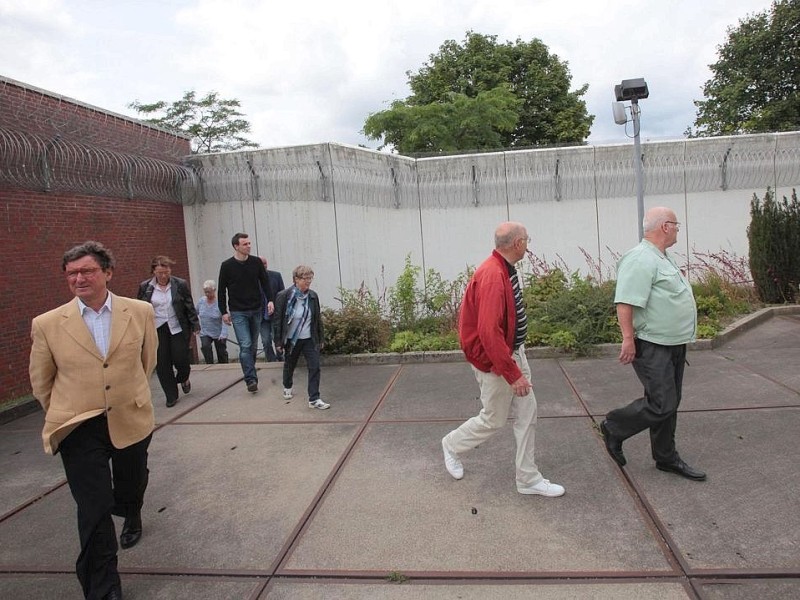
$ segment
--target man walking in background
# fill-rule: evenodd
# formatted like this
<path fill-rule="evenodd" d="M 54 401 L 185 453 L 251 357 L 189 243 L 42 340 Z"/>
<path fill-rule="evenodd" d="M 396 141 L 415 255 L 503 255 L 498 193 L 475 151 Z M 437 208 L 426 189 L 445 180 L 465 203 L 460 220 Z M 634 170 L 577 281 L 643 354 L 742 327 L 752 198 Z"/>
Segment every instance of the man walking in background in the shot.
<path fill-rule="evenodd" d="M 269 308 L 269 302 L 266 292 L 263 288 L 261 291 L 262 301 L 262 310 L 261 339 L 266 362 L 277 362 L 283 360 L 283 354 L 276 351 L 273 345 L 274 330 L 273 315 Z M 268 260 L 264 257 L 260 257 L 268 278 L 272 292 L 276 298 L 279 293 L 285 289 L 281 273 L 276 271 L 272 271 L 268 269 Z"/>
<path fill-rule="evenodd" d="M 678 409 L 681 399 L 687 344 L 695 339 L 697 323 L 697 311 L 691 286 L 666 250 L 676 243 L 680 224 L 671 208 L 655 207 L 647 211 L 643 223 L 644 239 L 619 260 L 615 300 L 619 325 L 623 339 L 619 359 L 622 364 L 631 364 L 644 387 L 644 396 L 626 406 L 609 412 L 601 425 L 606 448 L 610 456 L 622 467 L 627 463 L 622 448 L 623 441 L 646 429 L 650 429 L 651 451 L 657 469 L 674 473 L 692 480 L 701 481 L 706 479 L 706 474 L 685 464 L 676 450 L 675 437 Z"/>
<path fill-rule="evenodd" d="M 225 324 L 233 326 L 239 346 L 240 362 L 248 392 L 258 391 L 258 379 L 255 363 L 256 348 L 261 324 L 261 290 L 263 289 L 267 298 L 267 309 L 270 314 L 274 311 L 274 293 L 269 283 L 265 269 L 260 259 L 251 255 L 251 242 L 247 233 L 236 233 L 232 239 L 234 256 L 222 262 L 218 279 L 218 298 L 220 313 Z"/>
<path fill-rule="evenodd" d="M 547 480 L 541 475 L 535 462 L 534 448 L 537 405 L 531 382 L 531 375 L 524 344 L 527 332 L 527 318 L 522 299 L 519 276 L 514 265 L 525 256 L 530 239 L 524 226 L 516 222 L 504 222 L 495 231 L 495 250 L 476 270 L 466 288 L 459 315 L 459 334 L 461 347 L 472 368 L 480 388 L 482 408 L 478 415 L 470 419 L 442 439 L 442 445 L 446 470 L 457 480 L 465 475 L 459 454 L 476 447 L 488 439 L 504 426 L 509 415 L 513 414 L 513 428 L 516 444 L 516 484 L 518 493 L 554 497 L 564 495 L 564 488 Z"/>

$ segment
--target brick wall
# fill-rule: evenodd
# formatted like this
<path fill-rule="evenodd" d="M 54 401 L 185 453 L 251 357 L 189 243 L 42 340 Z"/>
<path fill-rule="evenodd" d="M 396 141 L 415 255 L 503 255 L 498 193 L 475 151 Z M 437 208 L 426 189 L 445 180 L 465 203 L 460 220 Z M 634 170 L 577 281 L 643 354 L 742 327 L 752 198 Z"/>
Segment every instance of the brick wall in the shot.
<path fill-rule="evenodd" d="M 0 127 L 29 133 L 48 138 L 59 136 L 67 140 L 99 147 L 114 151 L 145 156 L 171 162 L 178 162 L 190 152 L 189 140 L 145 124 L 135 119 L 116 114 L 60 95 L 0 76 Z"/>
<path fill-rule="evenodd" d="M 0 262 L 3 266 L 0 282 L 3 293 L 0 306 L 0 404 L 30 393 L 28 366 L 30 347 L 30 324 L 33 317 L 62 304 L 72 298 L 60 267 L 64 250 L 89 239 L 100 241 L 115 253 L 116 269 L 108 288 L 118 295 L 135 297 L 139 281 L 148 277 L 150 260 L 157 254 L 166 254 L 175 260 L 174 275 L 188 279 L 189 272 L 182 205 L 150 200 L 115 198 L 21 189 L 0 184 Z M 0 77 L 0 127 L 43 136 L 60 135 L 65 139 L 102 148 L 176 163 L 191 152 L 188 139 L 172 135 L 119 115 Z"/>
<path fill-rule="evenodd" d="M 33 317 L 68 301 L 72 297 L 61 269 L 61 258 L 65 250 L 88 239 L 100 241 L 114 252 L 117 267 L 108 287 L 117 295 L 135 297 L 139 282 L 148 277 L 150 259 L 157 254 L 165 254 L 175 259 L 174 275 L 188 279 L 188 264 L 184 231 L 183 209 L 180 205 L 151 201 L 130 201 L 110 198 L 69 196 L 0 189 L 0 205 L 2 209 L 0 241 L 0 262 L 3 266 L 3 296 L 0 302 L 0 321 L 3 331 L 0 341 L 0 364 L 3 368 L 0 378 L 0 402 L 28 394 L 30 390 L 27 372 L 30 347 L 30 324 Z"/>

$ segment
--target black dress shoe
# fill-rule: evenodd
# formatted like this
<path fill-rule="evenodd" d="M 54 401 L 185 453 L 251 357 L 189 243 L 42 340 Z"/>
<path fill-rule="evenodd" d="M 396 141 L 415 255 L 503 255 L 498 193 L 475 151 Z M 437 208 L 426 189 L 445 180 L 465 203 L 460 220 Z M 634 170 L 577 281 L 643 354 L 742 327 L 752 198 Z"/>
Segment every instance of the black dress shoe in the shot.
<path fill-rule="evenodd" d="M 140 513 L 137 513 L 136 515 L 126 518 L 124 522 L 120 537 L 120 546 L 124 549 L 130 548 L 137 544 L 141 537 L 142 533 L 142 523 Z"/>
<path fill-rule="evenodd" d="M 123 596 L 122 595 L 121 586 L 115 586 L 104 596 L 104 600 L 122 600 Z"/>
<path fill-rule="evenodd" d="M 191 390 L 191 384 L 188 378 L 185 382 L 181 383 L 181 387 L 184 394 L 188 394 Z"/>
<path fill-rule="evenodd" d="M 173 407 L 176 405 L 177 401 L 177 399 L 175 398 L 168 398 L 166 401 L 166 406 L 169 407 Z"/>
<path fill-rule="evenodd" d="M 662 471 L 675 473 L 689 479 L 697 481 L 702 481 L 706 480 L 706 474 L 703 472 L 693 468 L 684 462 L 682 459 L 678 458 L 677 460 L 671 463 L 656 462 L 656 468 Z"/>
<path fill-rule="evenodd" d="M 603 421 L 600 425 L 601 432 L 603 433 L 605 446 L 608 453 L 619 466 L 626 466 L 626 459 L 622 450 L 622 441 L 611 434 L 608 429 L 607 425 L 607 421 Z"/>

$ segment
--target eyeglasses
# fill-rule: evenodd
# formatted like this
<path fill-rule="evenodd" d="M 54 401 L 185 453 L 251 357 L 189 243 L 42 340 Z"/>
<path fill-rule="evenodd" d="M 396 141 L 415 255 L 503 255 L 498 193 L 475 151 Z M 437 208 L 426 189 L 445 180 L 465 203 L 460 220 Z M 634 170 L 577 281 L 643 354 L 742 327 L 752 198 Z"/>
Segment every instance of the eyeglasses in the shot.
<path fill-rule="evenodd" d="M 88 278 L 95 276 L 101 269 L 96 267 L 94 268 L 83 268 L 69 271 L 65 272 L 67 279 L 72 280 L 77 279 L 79 275 Z"/>
<path fill-rule="evenodd" d="M 297 277 L 297 279 L 307 281 L 312 281 L 314 278 L 314 276 L 299 276 L 301 277 Z"/>
<path fill-rule="evenodd" d="M 531 237 L 529 236 L 526 237 L 524 237 L 518 238 L 518 242 L 520 240 L 526 241 L 529 245 L 531 241 Z"/>
<path fill-rule="evenodd" d="M 673 224 L 675 227 L 675 229 L 680 229 L 681 224 L 680 222 L 672 221 L 664 221 L 665 224 Z"/>

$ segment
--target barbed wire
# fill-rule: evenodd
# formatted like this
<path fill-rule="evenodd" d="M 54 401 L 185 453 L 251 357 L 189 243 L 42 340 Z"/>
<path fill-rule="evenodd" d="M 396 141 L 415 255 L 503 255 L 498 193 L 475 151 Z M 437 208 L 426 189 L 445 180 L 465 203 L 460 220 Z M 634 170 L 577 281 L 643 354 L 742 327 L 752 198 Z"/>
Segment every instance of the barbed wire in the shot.
<path fill-rule="evenodd" d="M 58 136 L 51 138 L 0 128 L 0 181 L 30 189 L 161 200 L 180 203 L 245 201 L 286 202 L 335 202 L 369 207 L 439 209 L 635 196 L 635 181 L 630 146 L 573 147 L 416 159 L 331 144 L 321 144 L 304 147 L 190 156 L 183 165 L 73 142 Z M 693 193 L 742 189 L 757 190 L 800 185 L 800 133 L 652 142 L 643 145 L 642 162 L 646 195 Z"/>
<path fill-rule="evenodd" d="M 20 188 L 48 192 L 68 192 L 115 197 L 147 199 L 185 204 L 193 204 L 200 189 L 198 177 L 190 167 L 146 157 L 116 152 L 67 140 L 59 136 L 49 139 L 33 134 L 0 128 L 0 181 Z"/>

